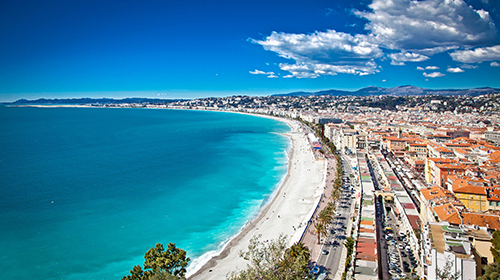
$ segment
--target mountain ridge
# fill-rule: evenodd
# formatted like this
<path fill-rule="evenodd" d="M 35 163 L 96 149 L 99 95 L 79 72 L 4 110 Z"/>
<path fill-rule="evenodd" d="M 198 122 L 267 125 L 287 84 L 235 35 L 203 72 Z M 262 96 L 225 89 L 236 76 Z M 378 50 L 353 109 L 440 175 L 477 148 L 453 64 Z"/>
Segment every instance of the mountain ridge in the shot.
<path fill-rule="evenodd" d="M 430 89 L 422 88 L 410 85 L 405 85 L 403 86 L 398 86 L 390 88 L 386 88 L 373 86 L 366 87 L 355 91 L 348 91 L 332 89 L 313 92 L 300 91 L 296 92 L 281 94 L 276 94 L 272 96 L 318 96 L 322 95 L 341 96 L 357 96 L 380 95 L 409 96 L 414 95 L 414 96 L 421 95 L 457 95 L 476 96 L 485 94 L 500 93 L 500 89 L 497 88 L 485 87 L 469 89 Z"/>
<path fill-rule="evenodd" d="M 319 96 L 323 95 L 336 96 L 364 96 L 381 95 L 404 96 L 417 96 L 432 95 L 455 96 L 461 95 L 474 97 L 475 96 L 496 93 L 500 93 L 500 88 L 483 87 L 470 89 L 427 89 L 409 85 L 404 85 L 388 88 L 370 86 L 353 91 L 338 90 L 336 89 L 323 90 L 314 92 L 300 91 L 281 94 L 275 94 L 270 96 Z M 69 105 L 92 104 L 104 105 L 107 104 L 114 104 L 133 103 L 137 104 L 144 103 L 169 103 L 179 101 L 186 101 L 191 99 L 169 99 L 147 98 L 141 98 L 137 97 L 133 98 L 114 99 L 110 98 L 77 98 L 55 99 L 48 99 L 42 98 L 34 100 L 20 99 L 13 102 L 5 102 L 2 104 L 15 105 Z"/>

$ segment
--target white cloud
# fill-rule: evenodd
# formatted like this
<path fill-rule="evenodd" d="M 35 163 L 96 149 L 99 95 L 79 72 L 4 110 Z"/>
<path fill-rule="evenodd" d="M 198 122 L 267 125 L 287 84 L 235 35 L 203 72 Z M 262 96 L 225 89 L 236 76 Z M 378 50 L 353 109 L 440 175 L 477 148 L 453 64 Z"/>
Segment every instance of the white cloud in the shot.
<path fill-rule="evenodd" d="M 424 72 L 423 75 L 424 76 L 429 78 L 433 78 L 445 76 L 445 74 L 438 72 L 433 72 L 428 74 Z"/>
<path fill-rule="evenodd" d="M 272 75 L 275 73 L 273 72 L 266 72 L 259 70 L 255 69 L 254 71 L 249 71 L 250 74 L 257 74 L 268 75 Z"/>
<path fill-rule="evenodd" d="M 500 67 L 500 64 L 497 62 L 492 62 L 491 61 L 490 66 L 495 67 Z"/>
<path fill-rule="evenodd" d="M 369 6 L 372 11 L 368 12 L 355 11 L 355 14 L 368 20 L 366 27 L 376 38 L 378 42 L 389 49 L 408 50 L 423 53 L 432 54 L 463 46 L 477 46 L 493 41 L 496 36 L 496 30 L 488 12 L 475 9 L 462 0 L 427 0 L 421 1 L 399 0 L 374 0 Z"/>
<path fill-rule="evenodd" d="M 279 65 L 281 70 L 289 72 L 296 78 L 316 78 L 323 75 L 336 75 L 340 73 L 345 74 L 353 74 L 362 76 L 372 74 L 379 71 L 374 63 L 373 64 L 369 63 L 365 66 L 356 66 L 354 67 L 350 65 L 339 65 L 321 64 L 317 63 L 315 64 L 309 63 L 291 64 L 283 63 Z"/>
<path fill-rule="evenodd" d="M 405 65 L 404 61 L 405 62 L 419 62 L 424 61 L 429 59 L 429 57 L 427 56 L 415 53 L 407 52 L 402 52 L 398 53 L 392 53 L 387 56 L 391 59 L 391 64 L 394 65 Z"/>
<path fill-rule="evenodd" d="M 267 78 L 277 78 L 279 77 L 273 74 L 269 74 L 271 75 L 267 76 Z"/>
<path fill-rule="evenodd" d="M 478 66 L 477 65 L 463 64 L 459 67 L 466 69 L 476 69 Z"/>
<path fill-rule="evenodd" d="M 385 78 L 383 81 L 382 79 L 382 82 L 386 82 Z"/>
<path fill-rule="evenodd" d="M 364 34 L 350 34 L 333 30 L 319 31 L 308 34 L 294 34 L 273 31 L 270 35 L 261 40 L 249 39 L 250 42 L 261 45 L 265 49 L 293 62 L 279 64 L 280 69 L 298 78 L 314 78 L 324 75 L 336 75 L 340 73 L 363 75 L 373 74 L 382 71 L 376 60 L 390 59 L 392 65 L 403 65 L 407 62 L 420 62 L 429 60 L 432 55 L 444 52 L 454 51 L 451 55 L 454 60 L 466 63 L 500 60 L 500 48 L 490 47 L 498 38 L 497 30 L 489 12 L 469 6 L 464 0 L 374 0 L 367 11 L 353 11 L 356 16 L 367 20 Z M 427 68 L 427 70 L 435 70 L 440 68 Z M 435 72 L 425 75 L 439 75 Z M 421 66 L 418 70 L 424 70 Z"/>
<path fill-rule="evenodd" d="M 465 63 L 477 63 L 481 62 L 486 61 L 500 60 L 500 45 L 496 45 L 498 46 L 478 48 L 471 50 L 460 50 L 450 54 L 453 60 Z"/>
<path fill-rule="evenodd" d="M 415 68 L 417 69 L 416 70 L 424 71 L 426 69 L 424 68 L 419 66 Z"/>
<path fill-rule="evenodd" d="M 458 67 L 454 68 L 448 67 L 447 72 L 456 73 L 466 72 L 464 70 Z"/>
<path fill-rule="evenodd" d="M 320 75 L 335 75 L 338 73 L 345 73 L 362 75 L 365 74 L 372 74 L 378 71 L 374 59 L 378 58 L 383 56 L 383 52 L 373 40 L 373 36 L 369 36 L 360 34 L 354 36 L 333 30 L 329 30 L 325 32 L 317 32 L 310 34 L 298 34 L 280 33 L 274 32 L 263 40 L 250 40 L 254 43 L 262 45 L 264 49 L 275 52 L 281 57 L 294 60 L 296 64 L 280 64 L 280 68 L 285 71 L 288 71 L 298 78 L 314 78 Z"/>
<path fill-rule="evenodd" d="M 440 68 L 437 66 L 428 66 L 424 68 L 427 70 L 436 70 Z"/>

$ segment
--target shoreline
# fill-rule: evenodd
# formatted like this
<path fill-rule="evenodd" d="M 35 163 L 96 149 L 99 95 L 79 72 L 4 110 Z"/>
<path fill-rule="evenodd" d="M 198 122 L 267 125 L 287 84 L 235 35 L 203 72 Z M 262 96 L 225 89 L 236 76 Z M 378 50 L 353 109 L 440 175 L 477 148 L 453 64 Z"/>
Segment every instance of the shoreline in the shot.
<path fill-rule="evenodd" d="M 322 194 L 324 183 L 323 176 L 325 172 L 323 161 L 315 161 L 310 145 L 304 133 L 300 131 L 300 126 L 294 121 L 271 116 L 250 114 L 254 116 L 271 118 L 286 124 L 291 128 L 290 132 L 283 134 L 290 139 L 291 146 L 289 150 L 288 167 L 287 172 L 281 184 L 274 193 L 273 196 L 259 212 L 257 216 L 244 225 L 241 230 L 228 241 L 220 250 L 198 269 L 187 275 L 189 280 L 204 279 L 225 279 L 228 273 L 238 271 L 246 268 L 246 261 L 239 257 L 239 252 L 247 249 L 248 243 L 251 238 L 258 234 L 262 235 L 261 240 L 276 239 L 282 233 L 286 235 L 289 246 L 298 241 L 306 229 L 307 222 L 310 217 L 311 210 L 315 209 L 317 200 Z"/>
<path fill-rule="evenodd" d="M 270 194 L 257 213 L 243 225 L 239 231 L 220 244 L 218 249 L 207 252 L 194 260 L 200 261 L 186 275 L 188 280 L 209 279 L 225 279 L 228 273 L 238 271 L 247 267 L 247 262 L 238 256 L 240 251 L 246 251 L 250 239 L 260 233 L 262 241 L 275 239 L 284 233 L 289 246 L 300 240 L 307 228 L 307 223 L 315 209 L 318 201 L 323 193 L 325 170 L 324 161 L 316 161 L 309 141 L 300 124 L 296 121 L 275 116 L 235 111 L 214 111 L 214 112 L 234 113 L 266 118 L 275 120 L 283 123 L 290 127 L 290 131 L 286 133 L 279 133 L 289 139 L 289 147 L 287 147 L 287 154 L 288 160 L 286 173 Z M 105 107 L 45 105 L 47 106 L 25 106 L 47 108 L 62 107 L 85 108 L 103 108 Z M 186 109 L 160 108 L 158 109 L 179 110 L 208 111 L 213 110 Z"/>

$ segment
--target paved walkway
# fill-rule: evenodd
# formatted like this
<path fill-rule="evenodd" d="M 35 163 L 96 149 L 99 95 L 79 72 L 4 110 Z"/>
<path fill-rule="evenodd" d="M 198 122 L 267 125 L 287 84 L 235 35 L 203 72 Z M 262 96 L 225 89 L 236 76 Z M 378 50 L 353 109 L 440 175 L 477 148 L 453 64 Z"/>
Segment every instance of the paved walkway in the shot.
<path fill-rule="evenodd" d="M 330 199 L 331 194 L 333 190 L 333 183 L 335 179 L 336 167 L 336 159 L 333 157 L 327 159 L 327 167 L 325 181 L 325 186 L 323 194 L 321 199 L 309 223 L 301 240 L 311 251 L 311 259 L 315 262 L 318 258 L 321 252 L 322 244 L 318 244 L 317 234 L 315 232 L 314 223 L 316 219 L 319 214 L 326 206 Z"/>

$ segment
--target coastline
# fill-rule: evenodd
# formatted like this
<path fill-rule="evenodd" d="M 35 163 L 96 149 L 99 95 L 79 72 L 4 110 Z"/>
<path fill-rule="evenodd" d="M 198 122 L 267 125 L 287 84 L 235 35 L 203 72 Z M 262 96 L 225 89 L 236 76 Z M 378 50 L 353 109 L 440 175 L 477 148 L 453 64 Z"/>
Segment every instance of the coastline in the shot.
<path fill-rule="evenodd" d="M 324 161 L 315 161 L 312 149 L 306 134 L 302 130 L 300 124 L 296 121 L 268 115 L 231 111 L 214 111 L 219 112 L 243 114 L 276 120 L 286 124 L 290 127 L 290 131 L 282 134 L 289 139 L 289 146 L 287 150 L 288 163 L 286 173 L 252 219 L 248 220 L 238 232 L 219 245 L 219 249 L 208 252 L 195 259 L 193 269 L 189 269 L 187 275 L 189 280 L 206 279 L 225 279 L 228 273 L 246 269 L 248 263 L 238 255 L 240 251 L 246 251 L 250 239 L 256 235 L 260 234 L 263 241 L 277 238 L 284 233 L 289 246 L 300 240 L 306 229 L 306 225 L 315 209 L 324 189 L 324 178 L 326 173 Z M 36 106 L 25 106 L 47 108 L 62 107 L 85 108 L 103 108 L 97 107 L 71 105 L 67 106 L 56 105 Z M 194 110 L 192 109 L 180 109 L 164 108 L 168 110 Z M 213 111 L 205 110 L 195 109 L 199 111 Z"/>
<path fill-rule="evenodd" d="M 304 232 L 311 213 L 323 191 L 325 170 L 323 161 L 315 161 L 312 151 L 306 136 L 301 130 L 299 125 L 294 121 L 268 116 L 250 114 L 255 116 L 271 118 L 286 123 L 292 130 L 284 135 L 290 138 L 291 146 L 289 152 L 288 170 L 282 183 L 268 203 L 263 207 L 255 218 L 247 223 L 232 239 L 223 246 L 219 254 L 212 252 L 213 256 L 203 265 L 198 269 L 188 274 L 188 279 L 192 280 L 203 279 L 225 279 L 228 273 L 246 269 L 247 262 L 239 256 L 239 252 L 247 250 L 250 239 L 254 236 L 260 234 L 262 240 L 269 240 L 278 238 L 280 234 L 285 234 L 289 245 L 299 241 Z"/>

